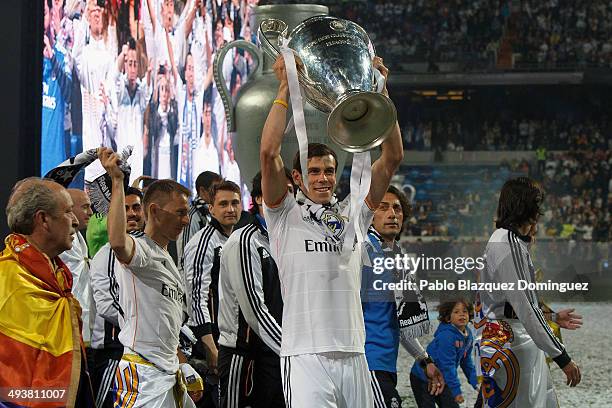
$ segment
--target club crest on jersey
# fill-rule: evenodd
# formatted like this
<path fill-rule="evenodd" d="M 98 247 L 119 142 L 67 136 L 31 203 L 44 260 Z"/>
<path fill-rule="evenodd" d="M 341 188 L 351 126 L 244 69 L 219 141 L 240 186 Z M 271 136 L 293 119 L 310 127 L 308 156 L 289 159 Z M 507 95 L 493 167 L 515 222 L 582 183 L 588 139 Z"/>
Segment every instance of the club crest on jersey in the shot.
<path fill-rule="evenodd" d="M 339 215 L 335 213 L 326 211 L 321 217 L 322 222 L 328 229 L 332 233 L 335 238 L 339 239 L 344 231 L 345 224 L 345 220 Z"/>

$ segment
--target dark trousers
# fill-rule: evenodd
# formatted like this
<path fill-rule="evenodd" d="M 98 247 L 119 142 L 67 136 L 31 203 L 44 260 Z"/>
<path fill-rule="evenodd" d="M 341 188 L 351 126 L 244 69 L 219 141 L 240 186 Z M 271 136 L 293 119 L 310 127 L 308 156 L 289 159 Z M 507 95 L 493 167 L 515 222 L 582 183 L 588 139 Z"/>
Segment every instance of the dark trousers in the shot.
<path fill-rule="evenodd" d="M 427 383 L 411 373 L 410 378 L 411 387 L 417 404 L 418 408 L 435 408 L 437 406 L 441 408 L 459 408 L 459 404 L 454 399 L 448 386 L 445 386 L 443 392 L 438 396 L 431 396 L 427 388 Z"/>
<path fill-rule="evenodd" d="M 484 407 L 484 403 L 482 395 L 482 387 L 480 387 L 478 391 L 478 394 L 477 399 L 475 403 L 474 408 L 482 408 Z"/>
<path fill-rule="evenodd" d="M 201 341 L 197 341 L 192 348 L 192 355 L 188 358 L 188 362 L 200 375 L 204 382 L 204 390 L 202 398 L 196 403 L 196 407 L 201 408 L 219 408 L 219 381 L 218 376 L 213 373 L 208 369 L 208 365 L 206 361 L 206 351 Z M 213 334 L 213 338 L 218 338 L 218 332 Z"/>
<path fill-rule="evenodd" d="M 81 358 L 81 366 L 79 384 L 75 403 L 75 407 L 94 407 L 94 396 L 90 376 L 88 369 L 87 361 L 84 355 L 82 353 Z"/>
<path fill-rule="evenodd" d="M 202 397 L 196 404 L 197 408 L 219 408 L 219 384 L 214 382 L 216 381 L 209 377 L 204 380 L 205 381 L 204 388 L 204 392 Z"/>
<path fill-rule="evenodd" d="M 370 371 L 370 380 L 374 397 L 374 408 L 401 408 L 402 404 L 402 401 L 396 388 L 397 384 L 397 373 L 385 371 L 376 370 L 374 371 Z"/>
<path fill-rule="evenodd" d="M 262 352 L 250 354 L 238 352 L 234 349 L 221 346 L 219 350 L 220 400 L 220 407 L 281 408 L 285 407 L 283 395 L 279 355 L 268 352 Z"/>
<path fill-rule="evenodd" d="M 115 376 L 115 372 L 124 350 L 118 349 L 111 350 L 107 349 L 92 350 L 93 361 L 91 368 L 92 384 L 97 408 L 113 408 L 115 396 L 111 391 L 113 387 Z"/>

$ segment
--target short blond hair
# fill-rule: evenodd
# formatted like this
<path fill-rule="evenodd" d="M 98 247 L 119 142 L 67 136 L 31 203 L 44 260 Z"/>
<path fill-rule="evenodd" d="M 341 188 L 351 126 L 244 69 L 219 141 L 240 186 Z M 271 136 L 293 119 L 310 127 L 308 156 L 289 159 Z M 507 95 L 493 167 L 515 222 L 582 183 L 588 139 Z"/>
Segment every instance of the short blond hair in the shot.
<path fill-rule="evenodd" d="M 160 180 L 157 180 L 150 184 L 143 198 L 143 205 L 145 209 L 145 215 L 148 215 L 148 208 L 150 204 L 155 203 L 163 207 L 167 202 L 171 200 L 173 193 L 182 194 L 186 195 L 188 198 L 191 197 L 191 191 L 182 185 L 173 180 L 167 179 Z"/>

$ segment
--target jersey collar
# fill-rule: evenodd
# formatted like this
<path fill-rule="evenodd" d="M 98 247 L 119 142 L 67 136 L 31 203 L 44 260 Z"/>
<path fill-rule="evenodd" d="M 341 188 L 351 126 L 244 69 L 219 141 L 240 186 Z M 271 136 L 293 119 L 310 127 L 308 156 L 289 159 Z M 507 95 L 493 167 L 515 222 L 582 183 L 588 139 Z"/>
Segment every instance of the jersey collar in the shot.
<path fill-rule="evenodd" d="M 374 227 L 375 226 L 370 226 L 368 230 L 368 235 L 372 238 L 376 239 L 381 247 L 383 247 L 387 245 L 384 241 L 381 235 Z M 391 250 L 395 251 L 400 249 L 399 245 L 397 240 L 394 240 L 392 245 Z"/>
<path fill-rule="evenodd" d="M 333 194 L 329 203 L 322 204 L 318 204 L 312 201 L 302 190 L 298 188 L 297 192 L 295 197 L 298 204 L 301 205 L 306 205 L 310 207 L 310 208 L 321 207 L 328 209 L 332 209 L 337 212 L 339 212 L 339 207 L 338 200 L 335 194 Z"/>
<path fill-rule="evenodd" d="M 506 229 L 512 232 L 515 236 L 521 240 L 526 243 L 530 243 L 532 241 L 532 237 L 528 235 L 523 235 L 518 232 L 515 228 L 509 227 L 500 227 Z"/>
<path fill-rule="evenodd" d="M 228 236 L 224 231 L 223 227 L 221 225 L 216 218 L 212 217 L 211 216 L 210 225 L 214 228 L 221 234 L 225 237 L 227 238 Z"/>
<path fill-rule="evenodd" d="M 268 238 L 267 225 L 265 219 L 265 218 L 258 214 L 255 214 L 255 217 L 253 217 L 253 224 L 257 226 L 262 233 L 267 238 Z"/>

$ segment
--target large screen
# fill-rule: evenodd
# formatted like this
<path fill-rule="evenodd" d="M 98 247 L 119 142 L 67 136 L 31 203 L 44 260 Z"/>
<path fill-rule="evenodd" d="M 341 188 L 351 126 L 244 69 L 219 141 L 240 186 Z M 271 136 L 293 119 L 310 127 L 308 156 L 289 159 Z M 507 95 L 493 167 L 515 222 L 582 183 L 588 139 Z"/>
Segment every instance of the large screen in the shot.
<path fill-rule="evenodd" d="M 250 180 L 244 180 L 233 153 L 233 135 L 228 132 L 224 108 L 212 74 L 212 65 L 217 51 L 225 44 L 237 39 L 253 40 L 253 8 L 259 0 L 44 0 L 44 40 L 43 63 L 41 167 L 42 176 L 66 159 L 84 150 L 105 146 L 121 151 L 128 146 L 132 146 L 130 183 L 142 175 L 158 178 L 172 178 L 192 190 L 199 172 L 209 170 L 217 173 L 243 187 L 244 196 L 248 197 L 246 186 Z M 234 48 L 226 56 L 221 66 L 229 92 L 234 96 L 253 67 L 250 55 Z M 98 162 L 88 166 L 74 184 L 83 186 L 83 179 L 92 180 L 103 170 Z"/>

